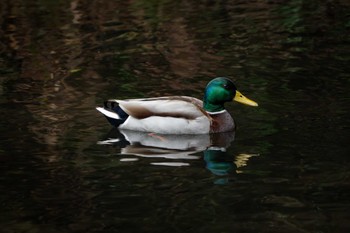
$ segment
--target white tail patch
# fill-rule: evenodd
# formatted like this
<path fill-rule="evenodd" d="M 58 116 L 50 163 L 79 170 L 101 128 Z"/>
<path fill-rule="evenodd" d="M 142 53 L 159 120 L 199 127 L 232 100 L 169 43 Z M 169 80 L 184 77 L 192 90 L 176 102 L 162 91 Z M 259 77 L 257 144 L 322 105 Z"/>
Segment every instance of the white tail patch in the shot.
<path fill-rule="evenodd" d="M 117 119 L 121 119 L 119 115 L 113 112 L 107 110 L 101 107 L 96 107 L 96 111 L 97 110 L 106 116 L 110 118 Z"/>

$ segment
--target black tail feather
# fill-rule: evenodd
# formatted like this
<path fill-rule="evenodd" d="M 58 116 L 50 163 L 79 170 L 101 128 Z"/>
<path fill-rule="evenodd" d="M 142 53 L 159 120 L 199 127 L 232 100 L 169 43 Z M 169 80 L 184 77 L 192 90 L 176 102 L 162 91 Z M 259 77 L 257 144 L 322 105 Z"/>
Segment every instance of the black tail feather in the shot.
<path fill-rule="evenodd" d="M 108 100 L 106 101 L 104 101 L 104 109 L 116 113 L 120 118 L 121 119 L 116 119 L 105 116 L 111 125 L 118 127 L 126 121 L 129 116 L 126 112 L 122 110 L 117 102 L 112 100 L 113 101 Z"/>

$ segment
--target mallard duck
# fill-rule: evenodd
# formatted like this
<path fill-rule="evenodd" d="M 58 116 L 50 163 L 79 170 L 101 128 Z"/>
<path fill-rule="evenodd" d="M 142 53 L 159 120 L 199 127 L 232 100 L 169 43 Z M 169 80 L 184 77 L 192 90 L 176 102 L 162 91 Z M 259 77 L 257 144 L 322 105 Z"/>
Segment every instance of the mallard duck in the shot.
<path fill-rule="evenodd" d="M 103 114 L 112 125 L 121 129 L 163 134 L 204 134 L 233 131 L 236 127 L 233 119 L 224 106 L 225 102 L 235 101 L 252 106 L 258 106 L 257 103 L 247 98 L 239 92 L 234 84 L 229 78 L 219 77 L 210 81 L 205 89 L 203 101 L 193 97 L 183 96 L 175 96 L 139 99 L 128 99 L 124 100 L 112 99 L 104 102 L 104 107 L 97 107 L 96 109 Z"/>

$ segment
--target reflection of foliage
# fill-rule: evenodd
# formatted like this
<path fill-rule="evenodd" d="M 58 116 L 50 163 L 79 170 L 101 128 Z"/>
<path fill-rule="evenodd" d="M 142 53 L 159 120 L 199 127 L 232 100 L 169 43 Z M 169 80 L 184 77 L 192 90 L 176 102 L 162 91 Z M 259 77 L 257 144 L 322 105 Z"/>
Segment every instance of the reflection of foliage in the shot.
<path fill-rule="evenodd" d="M 19 227 L 7 231 L 35 230 L 38 226 L 69 226 L 83 232 L 92 226 L 101 231 L 127 224 L 134 225 L 130 205 L 135 199 L 149 216 L 138 213 L 139 220 L 156 228 L 158 224 L 173 223 L 179 231 L 195 226 L 187 211 L 195 206 L 196 224 L 206 230 L 208 225 L 202 224 L 209 219 L 218 222 L 211 227 L 227 232 L 224 224 L 233 225 L 221 219 L 218 212 L 228 214 L 228 219 L 237 222 L 236 214 L 230 211 L 220 197 L 226 195 L 225 190 L 215 188 L 208 194 L 205 180 L 194 182 L 196 178 L 203 179 L 205 173 L 200 165 L 192 169 L 180 169 L 164 178 L 162 172 L 147 167 L 126 165 L 115 158 L 100 159 L 101 153 L 116 154 L 114 150 L 102 151 L 93 146 L 101 133 L 110 128 L 94 110 L 94 106 L 106 98 L 140 97 L 148 95 L 200 94 L 208 79 L 215 75 L 233 76 L 240 90 L 259 103 L 260 107 L 254 110 L 230 104 L 239 128 L 236 146 L 243 152 L 255 151 L 269 156 L 261 156 L 262 161 L 281 167 L 281 160 L 265 160 L 274 152 L 289 156 L 292 165 L 296 153 L 301 156 L 319 152 L 333 158 L 344 151 L 337 143 L 346 128 L 349 82 L 349 4 L 346 0 L 311 1 L 302 0 L 282 1 L 171 1 L 167 0 L 111 1 L 107 0 L 75 1 L 34 1 L 0 1 L 0 53 L 0 90 L 4 121 L 2 125 L 2 134 L 16 138 L 10 143 L 4 139 L 0 152 L 10 157 L 0 171 L 13 176 L 10 181 L 20 181 L 14 184 L 5 183 L 13 189 L 4 188 L 3 197 L 17 199 L 12 202 L 4 202 L 10 213 L 5 220 L 9 222 L 20 214 L 23 219 L 13 223 Z M 244 184 L 237 183 L 234 189 L 241 188 L 242 194 L 238 192 L 228 196 L 229 203 L 245 203 L 253 209 L 252 200 L 259 200 L 261 190 L 266 189 L 266 183 L 254 191 Z M 330 181 L 340 179 L 342 174 L 322 172 Z M 61 196 L 47 197 L 46 189 L 57 190 Z M 110 215 L 119 221 L 105 224 L 103 218 Z M 315 176 L 309 176 L 310 185 L 318 182 Z M 115 193 L 120 195 L 116 204 L 108 206 L 115 198 Z M 163 205 L 154 211 L 154 204 L 159 204 L 159 197 Z M 335 220 L 336 216 L 331 212 L 326 215 Z M 254 164 L 258 166 L 270 169 L 269 165 Z M 67 201 L 76 205 L 64 207 Z M 330 146 L 331 153 L 322 149 Z M 28 161 L 33 165 L 22 168 Z M 316 145 L 308 145 L 311 138 Z M 237 212 L 244 210 L 237 204 Z M 297 210 L 292 219 L 298 218 Z M 312 164 L 313 160 L 304 156 Z"/>
<path fill-rule="evenodd" d="M 282 6 L 279 10 L 280 14 L 286 17 L 282 20 L 282 25 L 290 32 L 296 33 L 300 33 L 304 31 L 303 19 L 302 12 L 302 6 L 303 0 L 295 0 L 293 1 L 289 1 L 286 6 Z"/>
<path fill-rule="evenodd" d="M 301 36 L 306 36 L 300 33 L 312 35 L 319 34 L 338 34 L 338 30 L 344 30 L 349 22 L 349 19 L 347 11 L 347 6 L 339 4 L 337 1 L 329 1 L 319 2 L 299 0 L 294 0 L 287 3 L 287 4 L 280 7 L 276 8 L 275 12 L 282 17 L 280 22 L 284 30 L 290 33 L 297 34 Z"/>

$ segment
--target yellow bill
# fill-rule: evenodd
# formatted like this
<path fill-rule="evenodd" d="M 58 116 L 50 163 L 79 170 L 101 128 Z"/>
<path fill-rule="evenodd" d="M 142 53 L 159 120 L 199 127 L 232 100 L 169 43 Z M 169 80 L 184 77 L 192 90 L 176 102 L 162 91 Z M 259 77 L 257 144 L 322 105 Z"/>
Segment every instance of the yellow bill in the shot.
<path fill-rule="evenodd" d="M 244 104 L 251 106 L 259 106 L 257 105 L 259 104 L 254 101 L 249 99 L 242 94 L 238 91 L 236 91 L 236 94 L 234 98 L 233 99 L 233 100 L 238 102 Z"/>

